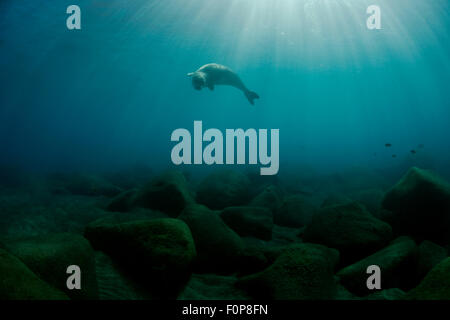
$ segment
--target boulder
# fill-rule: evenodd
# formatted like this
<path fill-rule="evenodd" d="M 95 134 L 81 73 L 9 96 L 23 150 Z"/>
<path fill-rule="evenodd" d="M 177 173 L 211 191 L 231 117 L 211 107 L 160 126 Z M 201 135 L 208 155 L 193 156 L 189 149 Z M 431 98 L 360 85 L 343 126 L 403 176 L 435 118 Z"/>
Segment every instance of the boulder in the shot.
<path fill-rule="evenodd" d="M 252 199 L 249 205 L 255 207 L 264 207 L 270 210 L 275 213 L 282 203 L 282 196 L 281 191 L 276 187 L 271 185 L 264 188 L 264 190 Z"/>
<path fill-rule="evenodd" d="M 408 292 L 405 298 L 409 300 L 450 300 L 450 258 L 446 258 L 446 259 L 442 261 L 431 270 L 416 288 Z"/>
<path fill-rule="evenodd" d="M 94 252 L 89 243 L 85 238 L 77 234 L 62 233 L 30 237 L 4 243 L 5 248 L 26 264 L 37 276 L 56 288 L 62 291 L 73 300 L 92 300 L 98 298 L 98 294 L 96 277 Z M 81 290 L 69 290 L 66 285 L 68 274 L 66 273 L 67 269 L 70 265 L 75 265 L 80 267 L 82 273 L 81 282 Z"/>
<path fill-rule="evenodd" d="M 387 289 L 378 291 L 374 293 L 373 293 L 366 297 L 366 300 L 376 300 L 395 301 L 402 300 L 404 299 L 406 294 L 403 290 L 396 288 L 390 288 L 392 289 Z"/>
<path fill-rule="evenodd" d="M 400 237 L 392 242 L 389 246 L 355 263 L 344 268 L 337 273 L 341 283 L 349 290 L 353 293 L 361 296 L 373 293 L 366 287 L 366 282 L 368 278 L 367 268 L 372 265 L 380 266 L 381 271 L 382 289 L 394 288 L 409 289 L 414 285 L 415 277 L 415 267 L 417 263 L 417 256 L 418 250 L 414 241 L 407 237 Z"/>
<path fill-rule="evenodd" d="M 292 195 L 285 198 L 283 202 L 276 212 L 274 216 L 274 220 L 275 224 L 282 226 L 291 227 L 301 227 L 308 224 L 311 220 L 316 211 L 315 206 L 305 197 L 301 195 Z"/>
<path fill-rule="evenodd" d="M 410 235 L 419 241 L 427 239 L 435 242 L 439 244 L 447 244 L 450 236 L 450 184 L 432 172 L 413 167 L 406 174 L 400 181 L 387 192 L 383 200 L 383 207 L 393 213 L 391 223 L 396 233 Z"/>
<path fill-rule="evenodd" d="M 68 300 L 67 295 L 46 283 L 35 274 L 21 261 L 16 257 L 9 253 L 5 250 L 0 248 L 0 272 L 1 276 L 0 281 L 0 300 Z"/>
<path fill-rule="evenodd" d="M 169 218 L 167 215 L 161 212 L 142 208 L 137 208 L 132 211 L 125 213 L 110 213 L 101 217 L 100 218 L 90 222 L 88 226 L 106 226 L 104 227 L 112 226 L 123 223 L 138 221 L 147 220 L 152 220 L 165 218 Z"/>
<path fill-rule="evenodd" d="M 277 258 L 273 264 L 266 269 L 258 273 L 241 278 L 238 282 L 237 286 L 246 290 L 252 297 L 273 300 L 309 300 L 330 299 L 334 298 L 337 293 L 337 287 L 333 272 L 339 258 L 339 254 L 336 250 L 313 244 L 298 244 L 285 249 L 281 255 Z"/>
<path fill-rule="evenodd" d="M 447 250 L 444 248 L 430 241 L 424 240 L 419 246 L 419 254 L 417 272 L 417 276 L 421 279 L 436 265 L 447 257 Z"/>
<path fill-rule="evenodd" d="M 189 226 L 193 236 L 197 251 L 197 259 L 195 269 L 203 272 L 213 271 L 224 272 L 237 270 L 239 266 L 237 264 L 243 249 L 243 244 L 241 239 L 233 230 L 229 228 L 216 212 L 210 210 L 204 206 L 200 205 L 189 205 L 178 218 L 182 220 Z"/>
<path fill-rule="evenodd" d="M 187 182 L 183 174 L 177 171 L 170 171 L 156 178 L 138 191 L 134 198 L 132 205 L 149 209 L 162 211 L 172 217 L 177 217 L 187 205 L 194 202 L 191 192 L 189 190 Z"/>
<path fill-rule="evenodd" d="M 85 233 L 86 238 L 90 241 L 95 249 L 103 251 L 112 257 L 125 268 L 131 274 L 140 278 L 140 282 L 150 286 L 153 291 L 158 293 L 162 297 L 175 297 L 190 276 L 192 263 L 196 256 L 196 251 L 190 230 L 182 220 L 168 218 L 166 219 L 144 220 L 115 224 L 93 223 L 87 226 Z"/>
<path fill-rule="evenodd" d="M 233 276 L 226 276 L 210 274 L 193 274 L 190 280 L 183 291 L 178 298 L 180 300 L 248 300 L 249 298 L 247 294 L 235 286 L 237 278 Z"/>
<path fill-rule="evenodd" d="M 345 204 L 331 206 L 323 208 L 314 216 L 311 223 L 307 226 L 303 236 L 304 241 L 322 244 L 329 247 L 338 249 L 341 254 L 342 262 L 351 262 L 361 258 L 370 254 L 385 246 L 392 239 L 392 229 L 388 224 L 374 217 L 359 203 L 354 202 Z"/>
<path fill-rule="evenodd" d="M 197 202 L 206 206 L 211 209 L 219 210 L 232 206 L 240 206 L 245 204 L 249 201 L 250 195 L 249 190 L 250 182 L 246 175 L 237 171 L 227 170 L 215 172 L 207 176 L 200 184 L 197 190 Z"/>
<path fill-rule="evenodd" d="M 355 191 L 350 194 L 350 198 L 364 205 L 367 210 L 371 213 L 376 216 L 381 208 L 382 201 L 384 196 L 384 191 L 381 189 L 371 188 L 373 189 L 367 189 Z"/>
<path fill-rule="evenodd" d="M 228 207 L 222 211 L 220 215 L 224 222 L 240 236 L 251 236 L 265 240 L 269 240 L 272 238 L 273 218 L 272 212 L 269 209 L 261 207 Z"/>
<path fill-rule="evenodd" d="M 333 193 L 331 194 L 330 194 L 326 197 L 321 206 L 322 208 L 325 207 L 345 204 L 353 202 L 351 199 L 343 194 L 339 193 Z"/>
<path fill-rule="evenodd" d="M 108 211 L 117 212 L 126 212 L 132 210 L 134 204 L 135 198 L 139 190 L 135 189 L 131 189 L 122 192 L 112 199 L 106 208 Z"/>

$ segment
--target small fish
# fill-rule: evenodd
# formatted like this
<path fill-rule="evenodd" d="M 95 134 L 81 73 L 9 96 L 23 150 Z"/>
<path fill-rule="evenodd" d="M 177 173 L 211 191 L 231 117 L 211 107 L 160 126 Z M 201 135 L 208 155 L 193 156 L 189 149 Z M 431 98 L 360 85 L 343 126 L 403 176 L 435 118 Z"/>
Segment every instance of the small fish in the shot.
<path fill-rule="evenodd" d="M 392 146 L 392 144 L 388 143 L 386 143 L 385 146 L 386 147 L 388 148 Z"/>
<path fill-rule="evenodd" d="M 416 154 L 416 151 L 414 150 L 409 151 L 413 154 Z"/>
<path fill-rule="evenodd" d="M 424 148 L 424 144 L 419 144 L 418 147 L 419 149 L 423 149 Z"/>
<path fill-rule="evenodd" d="M 393 153 L 392 158 L 396 158 L 397 156 L 398 155 L 394 154 Z"/>

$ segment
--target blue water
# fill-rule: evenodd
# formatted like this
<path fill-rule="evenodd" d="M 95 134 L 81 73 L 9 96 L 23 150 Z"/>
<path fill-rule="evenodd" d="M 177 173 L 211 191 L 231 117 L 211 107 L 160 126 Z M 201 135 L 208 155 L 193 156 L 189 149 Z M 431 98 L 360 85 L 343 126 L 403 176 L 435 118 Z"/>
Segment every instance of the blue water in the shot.
<path fill-rule="evenodd" d="M 2 0 L 0 4 L 0 162 L 17 164 L 28 168 L 49 170 L 72 169 L 113 169 L 141 162 L 156 168 L 170 167 L 171 132 L 178 128 L 192 129 L 194 120 L 202 120 L 204 128 L 280 128 L 280 173 L 291 165 L 305 164 L 327 172 L 353 166 L 385 168 L 419 165 L 447 174 L 450 155 L 450 105 L 448 97 L 450 78 L 450 2 L 446 0 L 209 0 L 138 0 L 130 1 L 108 0 L 46 1 Z M 214 92 L 194 90 L 186 74 L 211 61 L 229 66 L 239 74 L 250 89 L 262 97 L 252 107 L 239 90 L 219 86 Z M 80 5 L 82 15 L 82 30 L 67 30 L 66 25 L 66 7 L 72 4 Z M 367 30 L 366 7 L 377 3 L 382 9 L 382 30 Z M 410 153 L 411 148 L 417 150 L 416 156 Z"/>

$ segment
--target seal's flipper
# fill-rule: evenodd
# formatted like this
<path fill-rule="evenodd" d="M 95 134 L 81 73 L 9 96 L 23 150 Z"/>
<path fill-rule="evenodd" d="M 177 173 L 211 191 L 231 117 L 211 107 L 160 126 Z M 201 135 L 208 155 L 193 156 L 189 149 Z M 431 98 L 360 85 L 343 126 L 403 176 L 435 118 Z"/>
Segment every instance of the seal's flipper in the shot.
<path fill-rule="evenodd" d="M 254 99 L 259 99 L 259 95 L 254 92 L 253 92 L 249 90 L 245 91 L 244 93 L 248 100 L 253 106 L 254 104 Z"/>
<path fill-rule="evenodd" d="M 208 87 L 211 91 L 214 91 L 214 87 L 215 88 L 213 84 L 209 84 Z"/>
<path fill-rule="evenodd" d="M 187 74 L 188 77 L 192 77 L 194 74 L 195 73 L 191 72 Z"/>

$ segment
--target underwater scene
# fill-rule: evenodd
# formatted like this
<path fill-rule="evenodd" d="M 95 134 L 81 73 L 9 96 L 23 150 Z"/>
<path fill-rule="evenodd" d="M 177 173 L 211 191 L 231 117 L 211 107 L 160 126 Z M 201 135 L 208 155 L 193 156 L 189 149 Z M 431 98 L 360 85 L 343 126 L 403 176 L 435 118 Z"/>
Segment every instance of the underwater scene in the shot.
<path fill-rule="evenodd" d="M 103 0 L 45 1 L 1 0 L 0 13 L 0 300 L 450 300 L 450 1 L 444 0 Z"/>

